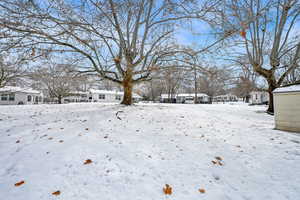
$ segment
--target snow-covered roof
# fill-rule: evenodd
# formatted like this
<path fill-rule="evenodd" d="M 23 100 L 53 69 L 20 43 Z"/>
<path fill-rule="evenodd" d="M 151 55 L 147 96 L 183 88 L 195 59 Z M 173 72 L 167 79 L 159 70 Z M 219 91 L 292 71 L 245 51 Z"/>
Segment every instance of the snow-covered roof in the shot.
<path fill-rule="evenodd" d="M 34 90 L 31 88 L 24 88 L 12 86 L 6 86 L 2 88 L 0 88 L 0 92 L 12 92 L 10 93 L 19 92 L 26 93 L 35 94 L 39 94 L 42 92 L 35 90 Z"/>
<path fill-rule="evenodd" d="M 71 94 L 79 94 L 77 95 L 84 94 L 88 94 L 88 92 L 80 91 L 72 91 L 68 93 Z"/>
<path fill-rule="evenodd" d="M 188 93 L 180 93 L 176 95 L 179 97 L 195 97 L 195 93 L 190 94 Z M 207 94 L 203 93 L 197 93 L 197 97 L 205 96 L 209 96 Z"/>
<path fill-rule="evenodd" d="M 293 85 L 285 87 L 281 87 L 274 90 L 273 93 L 281 93 L 296 92 L 300 92 L 300 84 L 296 84 L 298 85 Z"/>
<path fill-rule="evenodd" d="M 180 93 L 176 95 L 162 94 L 161 93 L 161 98 L 169 98 L 174 97 L 172 98 L 181 97 L 195 97 L 195 96 L 194 92 L 193 94 L 184 93 Z M 197 97 L 208 97 L 208 95 L 204 93 L 197 93 Z"/>
<path fill-rule="evenodd" d="M 224 95 L 219 95 L 214 97 L 238 97 L 236 95 L 230 94 L 226 94 Z"/>
<path fill-rule="evenodd" d="M 93 89 L 89 89 L 90 94 L 91 93 L 98 94 L 117 94 L 118 92 L 119 91 L 107 90 L 101 90 Z"/>

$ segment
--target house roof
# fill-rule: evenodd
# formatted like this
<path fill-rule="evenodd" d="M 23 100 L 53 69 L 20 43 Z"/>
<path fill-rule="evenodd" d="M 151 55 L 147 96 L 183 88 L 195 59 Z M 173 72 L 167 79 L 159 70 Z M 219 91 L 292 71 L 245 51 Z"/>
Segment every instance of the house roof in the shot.
<path fill-rule="evenodd" d="M 161 98 L 167 98 L 171 97 L 169 98 L 174 97 L 172 98 L 179 97 L 195 97 L 195 96 L 194 92 L 193 94 L 185 93 L 178 93 L 180 94 L 172 95 L 169 96 L 169 94 L 161 94 Z M 208 95 L 204 93 L 197 93 L 197 97 L 208 97 Z"/>
<path fill-rule="evenodd" d="M 295 84 L 297 85 L 293 85 L 285 87 L 281 87 L 274 90 L 273 93 L 285 93 L 296 92 L 300 92 L 300 84 Z"/>
<path fill-rule="evenodd" d="M 34 90 L 31 88 L 24 88 L 12 86 L 6 86 L 2 88 L 0 88 L 0 92 L 8 92 L 12 93 L 17 92 L 27 93 L 34 94 L 39 94 L 42 92 L 35 90 Z"/>
<path fill-rule="evenodd" d="M 190 94 L 188 93 L 180 93 L 176 95 L 179 97 L 188 97 L 186 96 L 191 97 L 195 97 L 195 93 Z M 197 97 L 205 96 L 209 96 L 207 94 L 203 93 L 197 93 Z"/>

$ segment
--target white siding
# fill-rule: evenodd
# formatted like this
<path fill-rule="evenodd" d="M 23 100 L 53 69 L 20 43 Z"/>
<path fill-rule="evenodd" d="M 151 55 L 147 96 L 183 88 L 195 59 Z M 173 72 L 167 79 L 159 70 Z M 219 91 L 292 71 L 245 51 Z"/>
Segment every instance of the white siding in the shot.
<path fill-rule="evenodd" d="M 275 128 L 277 129 L 291 131 L 300 132 L 300 92 L 292 92 L 288 93 L 274 93 L 274 100 Z"/>
<path fill-rule="evenodd" d="M 250 99 L 250 104 L 261 104 L 269 101 L 269 94 L 267 92 L 261 91 L 252 91 L 250 94 L 251 98 Z"/>
<path fill-rule="evenodd" d="M 12 93 L 10 92 L 1 92 L 0 95 L 0 105 L 16 105 L 21 104 L 22 101 L 24 103 L 22 104 L 27 104 L 31 105 L 32 104 L 36 104 L 35 99 L 37 96 L 38 98 L 42 95 L 38 94 L 34 94 L 19 92 Z M 9 101 L 9 99 L 6 101 L 2 101 L 1 98 L 1 94 L 14 94 L 15 96 L 15 97 L 14 101 Z M 28 96 L 30 95 L 31 97 L 31 101 L 28 101 Z M 38 103 L 43 103 L 39 101 L 38 101 Z"/>

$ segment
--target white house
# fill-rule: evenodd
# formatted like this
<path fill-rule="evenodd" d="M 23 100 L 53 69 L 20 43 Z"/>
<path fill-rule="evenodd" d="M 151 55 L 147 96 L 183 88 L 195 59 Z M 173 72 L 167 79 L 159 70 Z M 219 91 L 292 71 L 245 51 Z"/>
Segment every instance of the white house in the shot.
<path fill-rule="evenodd" d="M 89 100 L 88 98 L 89 92 L 77 91 L 72 91 L 69 96 L 63 98 L 63 102 L 65 103 L 78 102 L 88 102 Z"/>
<path fill-rule="evenodd" d="M 258 104 L 256 105 L 263 104 L 267 104 L 269 100 L 269 96 L 268 92 L 261 90 L 256 90 L 251 92 L 250 91 L 250 96 L 249 103 L 252 104 Z"/>
<path fill-rule="evenodd" d="M 285 87 L 278 88 L 273 91 L 274 97 L 274 106 L 275 124 L 275 128 L 278 129 L 282 130 L 298 132 L 300 133 L 300 84 L 296 84 L 298 85 L 293 85 Z"/>
<path fill-rule="evenodd" d="M 213 101 L 216 102 L 234 102 L 238 101 L 238 97 L 235 95 L 229 94 L 225 94 L 227 95 L 220 95 L 213 97 Z"/>
<path fill-rule="evenodd" d="M 122 92 L 116 91 L 102 90 L 90 89 L 88 94 L 88 98 L 90 102 L 121 102 L 124 93 Z M 134 102 L 138 102 L 138 101 L 142 100 L 142 97 L 135 93 L 133 93 L 132 96 Z"/>
<path fill-rule="evenodd" d="M 43 102 L 43 95 L 40 91 L 34 90 L 30 88 L 25 88 L 9 86 L 5 86 L 7 87 L 0 88 L 0 105 L 12 105 L 31 104 L 39 104 Z"/>
<path fill-rule="evenodd" d="M 194 103 L 195 96 L 194 92 L 193 94 L 185 93 L 180 93 L 175 95 L 161 94 L 160 101 L 162 103 Z M 209 103 L 210 101 L 210 97 L 206 94 L 202 93 L 198 93 L 197 96 L 197 102 L 200 103 Z"/>

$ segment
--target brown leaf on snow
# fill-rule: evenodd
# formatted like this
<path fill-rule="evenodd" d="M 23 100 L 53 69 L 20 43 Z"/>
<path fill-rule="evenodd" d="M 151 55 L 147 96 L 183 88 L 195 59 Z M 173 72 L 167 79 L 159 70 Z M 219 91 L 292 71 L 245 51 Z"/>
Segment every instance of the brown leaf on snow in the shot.
<path fill-rule="evenodd" d="M 87 159 L 84 163 L 84 165 L 92 163 L 92 160 L 91 159 Z"/>
<path fill-rule="evenodd" d="M 57 196 L 61 194 L 61 192 L 59 190 L 54 192 L 51 194 Z"/>
<path fill-rule="evenodd" d="M 17 140 L 16 143 L 20 143 L 20 140 Z"/>
<path fill-rule="evenodd" d="M 205 193 L 206 192 L 205 189 L 201 188 L 198 190 L 200 193 Z"/>
<path fill-rule="evenodd" d="M 58 141 L 61 143 L 64 141 L 62 140 Z"/>
<path fill-rule="evenodd" d="M 219 161 L 218 162 L 218 163 L 221 167 L 223 164 L 223 163 Z"/>
<path fill-rule="evenodd" d="M 213 164 L 217 164 L 217 162 L 213 160 L 211 161 Z"/>
<path fill-rule="evenodd" d="M 217 156 L 214 158 L 218 160 L 221 161 L 223 160 L 220 156 Z"/>
<path fill-rule="evenodd" d="M 49 137 L 48 140 L 52 140 L 53 138 L 54 137 Z"/>
<path fill-rule="evenodd" d="M 172 193 L 172 187 L 170 187 L 167 183 L 163 189 L 164 194 L 167 195 L 171 195 Z"/>
<path fill-rule="evenodd" d="M 20 186 L 26 182 L 22 180 L 22 181 L 15 183 L 16 188 L 17 187 Z"/>
<path fill-rule="evenodd" d="M 84 129 L 88 131 L 90 129 L 88 128 Z"/>

